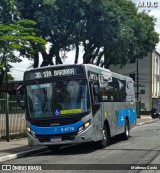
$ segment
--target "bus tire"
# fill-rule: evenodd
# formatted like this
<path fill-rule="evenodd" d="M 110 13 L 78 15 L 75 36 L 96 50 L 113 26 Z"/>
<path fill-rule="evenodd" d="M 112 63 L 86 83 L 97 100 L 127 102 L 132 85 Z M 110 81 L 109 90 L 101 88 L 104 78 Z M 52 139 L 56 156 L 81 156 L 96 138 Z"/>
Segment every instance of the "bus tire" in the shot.
<path fill-rule="evenodd" d="M 49 145 L 47 146 L 49 150 L 54 151 L 58 151 L 59 150 L 61 146 L 57 145 Z"/>
<path fill-rule="evenodd" d="M 102 149 L 108 146 L 110 142 L 110 135 L 109 128 L 105 126 L 103 128 L 103 139 L 101 139 L 101 140 L 97 142 L 98 146 L 98 148 Z"/>
<path fill-rule="evenodd" d="M 125 123 L 125 130 L 123 134 L 121 135 L 123 135 L 123 139 L 126 140 L 130 139 L 129 138 L 130 129 L 129 126 L 129 122 L 126 118 Z"/>

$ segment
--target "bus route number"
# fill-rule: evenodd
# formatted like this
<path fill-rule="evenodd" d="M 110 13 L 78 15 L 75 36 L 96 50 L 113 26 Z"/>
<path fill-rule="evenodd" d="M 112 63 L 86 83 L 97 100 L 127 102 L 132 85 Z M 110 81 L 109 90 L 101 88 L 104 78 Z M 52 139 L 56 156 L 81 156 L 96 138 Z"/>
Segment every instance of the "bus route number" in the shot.
<path fill-rule="evenodd" d="M 35 78 L 37 79 L 42 78 L 42 74 L 39 72 L 35 72 Z"/>
<path fill-rule="evenodd" d="M 45 78 L 52 77 L 52 72 L 50 71 L 44 71 L 43 73 L 39 72 L 35 72 L 35 77 L 36 79 Z"/>

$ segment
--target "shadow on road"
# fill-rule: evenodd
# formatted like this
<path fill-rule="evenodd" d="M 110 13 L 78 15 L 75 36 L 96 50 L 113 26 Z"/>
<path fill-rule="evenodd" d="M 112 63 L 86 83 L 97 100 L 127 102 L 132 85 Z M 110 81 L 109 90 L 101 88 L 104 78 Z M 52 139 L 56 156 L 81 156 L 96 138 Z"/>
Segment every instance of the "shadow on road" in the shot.
<path fill-rule="evenodd" d="M 53 151 L 48 149 L 46 152 L 35 154 L 40 156 L 43 155 L 74 155 L 83 154 L 87 154 L 100 150 L 96 144 L 97 143 L 86 143 L 82 144 L 78 144 L 61 147 L 59 150 L 55 150 Z M 120 135 L 117 136 L 113 138 L 111 138 L 111 141 L 110 146 L 111 146 L 122 141 L 124 141 Z M 106 148 L 103 149 L 105 150 L 110 149 L 108 148 L 110 147 L 106 147 Z M 101 150 L 103 150 L 102 148 Z"/>

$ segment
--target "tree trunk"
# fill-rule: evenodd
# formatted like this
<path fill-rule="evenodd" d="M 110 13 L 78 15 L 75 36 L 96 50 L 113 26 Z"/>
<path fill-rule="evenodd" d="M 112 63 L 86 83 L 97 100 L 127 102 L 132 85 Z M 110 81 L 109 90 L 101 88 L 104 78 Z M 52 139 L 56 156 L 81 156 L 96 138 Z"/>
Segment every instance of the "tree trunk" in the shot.
<path fill-rule="evenodd" d="M 99 54 L 96 64 L 98 67 L 100 64 L 101 59 L 104 54 L 104 51 L 103 51 Z"/>
<path fill-rule="evenodd" d="M 92 61 L 91 61 L 93 65 L 95 59 L 98 55 L 100 48 L 97 48 L 96 52 L 93 54 Z"/>
<path fill-rule="evenodd" d="M 104 68 L 109 68 L 111 61 L 110 57 L 107 56 L 111 54 L 109 53 L 113 51 L 111 50 L 107 50 L 107 47 L 105 45 L 104 50 L 104 64 L 103 62 Z"/>
<path fill-rule="evenodd" d="M 55 52 L 56 58 L 56 64 L 63 64 L 63 63 L 59 55 L 59 50 L 58 48 Z"/>
<path fill-rule="evenodd" d="M 85 42 L 83 43 L 85 52 L 83 56 L 83 63 L 87 64 L 92 62 L 93 53 L 96 48 L 97 48 L 96 44 L 94 44 L 94 43 L 91 39 L 87 45 Z"/>
<path fill-rule="evenodd" d="M 79 51 L 79 46 L 76 42 L 76 49 L 75 60 L 74 64 L 77 64 L 78 63 Z"/>
<path fill-rule="evenodd" d="M 36 68 L 38 67 L 39 63 L 39 57 L 38 52 L 36 52 L 33 57 L 34 61 L 33 67 Z"/>
<path fill-rule="evenodd" d="M 83 56 L 83 64 L 89 64 L 90 63 L 90 59 L 89 52 L 86 51 Z"/>
<path fill-rule="evenodd" d="M 52 54 L 51 56 L 49 53 L 48 58 L 48 65 L 54 65 L 53 60 Z"/>
<path fill-rule="evenodd" d="M 51 54 L 47 54 L 44 50 L 43 52 L 41 52 L 43 59 L 41 66 L 42 67 L 43 66 L 54 65 L 52 58 L 53 56 Z"/>
<path fill-rule="evenodd" d="M 1 75 L 0 76 L 0 89 L 2 86 L 3 82 L 5 73 L 3 69 L 4 68 L 0 68 Z"/>

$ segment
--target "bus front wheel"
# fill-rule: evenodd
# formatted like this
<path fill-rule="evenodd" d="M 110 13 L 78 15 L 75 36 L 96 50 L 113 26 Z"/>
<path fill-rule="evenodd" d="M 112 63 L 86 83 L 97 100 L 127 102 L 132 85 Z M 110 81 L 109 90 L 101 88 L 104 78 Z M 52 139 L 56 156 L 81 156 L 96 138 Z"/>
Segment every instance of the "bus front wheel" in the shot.
<path fill-rule="evenodd" d="M 98 142 L 98 147 L 102 149 L 103 148 L 107 147 L 109 145 L 110 137 L 109 129 L 104 126 L 103 129 L 103 138 L 99 141 Z"/>

